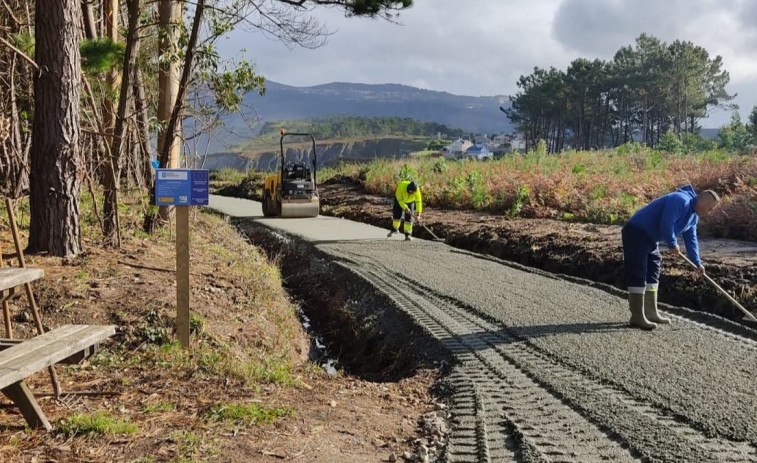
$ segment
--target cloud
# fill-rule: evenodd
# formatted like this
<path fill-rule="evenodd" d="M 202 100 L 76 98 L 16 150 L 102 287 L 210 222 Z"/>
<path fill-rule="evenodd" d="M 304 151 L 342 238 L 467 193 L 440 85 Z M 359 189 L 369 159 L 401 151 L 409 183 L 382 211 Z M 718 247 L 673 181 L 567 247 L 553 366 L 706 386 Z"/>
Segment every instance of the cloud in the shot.
<path fill-rule="evenodd" d="M 539 0 L 415 0 L 413 8 L 400 13 L 399 24 L 363 18 L 348 18 L 337 8 L 315 8 L 310 13 L 333 33 L 325 46 L 315 49 L 289 48 L 259 32 L 238 30 L 219 45 L 223 56 L 240 57 L 240 49 L 246 49 L 246 58 L 256 63 L 256 70 L 269 79 L 290 85 L 307 86 L 337 81 L 369 83 L 399 83 L 465 95 L 515 94 L 518 76 L 532 72 L 535 66 L 565 69 L 577 57 L 611 59 L 619 47 L 631 44 L 643 31 L 667 41 L 678 39 L 689 40 L 704 47 L 713 55 L 721 55 L 732 79 L 731 92 L 739 91 L 738 103 L 744 115 L 757 101 L 757 69 L 757 0 Z M 728 121 L 730 114 L 714 114 L 705 126 L 716 126 Z"/>
<path fill-rule="evenodd" d="M 674 40 L 681 37 L 692 21 L 708 13 L 709 8 L 705 8 L 707 1 L 693 0 L 565 0 L 560 5 L 557 11 L 552 33 L 556 40 L 576 51 L 602 56 L 610 56 L 622 46 L 632 43 L 637 36 L 644 32 L 649 33 L 667 41 Z M 725 4 L 732 0 L 725 0 L 720 3 Z"/>
<path fill-rule="evenodd" d="M 334 81 L 350 81 L 370 83 L 405 83 L 424 82 L 427 88 L 461 94 L 486 95 L 515 92 L 515 83 L 521 74 L 530 72 L 535 65 L 544 66 L 565 64 L 561 47 L 549 35 L 550 22 L 544 19 L 553 17 L 556 0 L 535 6 L 528 0 L 512 0 L 505 2 L 486 0 L 417 0 L 412 8 L 401 13 L 398 25 L 385 21 L 360 18 L 345 18 L 337 9 L 315 9 L 312 14 L 333 32 L 325 46 L 312 50 L 298 48 L 290 49 L 262 35 L 237 32 L 224 45 L 224 53 L 234 53 L 235 47 L 248 49 L 260 72 L 273 80 L 295 85 L 311 85 Z"/>

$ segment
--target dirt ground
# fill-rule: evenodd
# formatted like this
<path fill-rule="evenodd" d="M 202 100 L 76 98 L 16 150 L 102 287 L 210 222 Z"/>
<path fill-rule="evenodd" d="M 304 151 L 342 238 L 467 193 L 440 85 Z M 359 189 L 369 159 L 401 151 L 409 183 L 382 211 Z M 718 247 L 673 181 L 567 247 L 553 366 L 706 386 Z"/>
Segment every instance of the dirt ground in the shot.
<path fill-rule="evenodd" d="M 494 256 L 551 272 L 575 276 L 613 285 L 620 288 L 624 287 L 620 227 L 540 219 L 508 218 L 492 214 L 457 210 L 440 210 L 426 207 L 423 215 L 424 223 L 437 235 L 453 246 Z M 701 241 L 702 255 L 708 274 L 747 307 L 757 308 L 757 244 L 730 240 L 708 240 L 705 236 Z M 663 265 L 660 295 L 662 301 L 724 316 L 733 319 L 741 319 L 741 313 L 707 283 L 697 277 L 687 263 L 666 258 Z M 321 186 L 322 213 L 360 221 L 388 228 L 392 199 L 366 194 L 357 183 L 349 179 L 335 179 Z M 431 239 L 430 234 L 419 226 L 415 235 Z"/>
<path fill-rule="evenodd" d="M 111 462 L 226 461 L 377 462 L 413 449 L 421 416 L 436 407 L 429 391 L 438 374 L 429 369 L 395 382 L 367 381 L 343 372 L 331 377 L 308 359 L 312 341 L 298 320 L 296 305 L 284 292 L 278 270 L 263 252 L 249 245 L 234 228 L 215 215 L 200 213 L 194 218 L 192 236 L 192 274 L 193 348 L 187 353 L 171 343 L 175 301 L 173 266 L 174 248 L 167 231 L 150 237 L 133 230 L 126 233 L 122 250 L 104 250 L 94 239 L 84 238 L 85 253 L 73 260 L 29 255 L 26 264 L 44 269 L 46 277 L 33 285 L 42 310 L 43 323 L 50 329 L 65 323 L 116 324 L 117 335 L 101 347 L 99 355 L 81 365 L 55 367 L 65 395 L 55 400 L 46 370 L 27 380 L 55 429 L 51 433 L 29 430 L 10 400 L 0 398 L 0 462 Z M 33 334 L 27 302 L 21 298 L 11 304 L 15 338 Z M 130 429 L 102 430 L 80 424 L 82 417 L 101 417 L 111 422 L 134 426 Z M 9 259 L 12 246 L 7 226 L 0 228 L 0 244 Z M 223 412 L 236 406 L 252 407 L 252 415 L 233 416 Z"/>

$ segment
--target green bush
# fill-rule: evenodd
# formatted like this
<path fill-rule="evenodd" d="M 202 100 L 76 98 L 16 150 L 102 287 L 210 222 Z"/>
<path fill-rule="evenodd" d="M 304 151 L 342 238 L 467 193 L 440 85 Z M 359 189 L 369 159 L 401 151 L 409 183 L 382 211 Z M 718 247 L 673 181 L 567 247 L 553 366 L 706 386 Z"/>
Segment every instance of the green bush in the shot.
<path fill-rule="evenodd" d="M 433 151 L 438 151 L 445 147 L 448 143 L 444 140 L 431 140 L 428 144 L 426 148 L 426 150 Z"/>
<path fill-rule="evenodd" d="M 418 173 L 414 167 L 408 164 L 404 164 L 400 169 L 399 176 L 400 180 L 418 181 L 419 179 Z"/>
<path fill-rule="evenodd" d="M 446 174 L 448 170 L 448 166 L 446 160 L 443 158 L 438 158 L 434 163 L 433 168 L 432 166 L 432 171 L 437 174 Z"/>
<path fill-rule="evenodd" d="M 519 189 L 510 207 L 507 212 L 507 215 L 512 218 L 518 216 L 521 212 L 523 207 L 527 202 L 531 193 L 530 188 L 526 185 L 522 185 Z"/>
<path fill-rule="evenodd" d="M 669 129 L 666 133 L 661 136 L 657 148 L 661 151 L 677 154 L 682 153 L 684 149 L 684 145 L 680 137 L 676 133 Z"/>

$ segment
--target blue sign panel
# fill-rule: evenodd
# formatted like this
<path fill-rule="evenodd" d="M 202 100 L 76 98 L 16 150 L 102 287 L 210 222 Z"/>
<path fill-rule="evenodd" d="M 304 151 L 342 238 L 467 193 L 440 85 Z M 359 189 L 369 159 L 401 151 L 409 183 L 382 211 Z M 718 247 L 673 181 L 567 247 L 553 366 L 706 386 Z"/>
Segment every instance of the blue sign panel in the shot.
<path fill-rule="evenodd" d="M 183 206 L 198 205 L 208 205 L 209 183 L 208 170 L 178 169 L 156 169 L 156 178 L 155 191 L 156 205 L 162 206 L 167 205 Z"/>

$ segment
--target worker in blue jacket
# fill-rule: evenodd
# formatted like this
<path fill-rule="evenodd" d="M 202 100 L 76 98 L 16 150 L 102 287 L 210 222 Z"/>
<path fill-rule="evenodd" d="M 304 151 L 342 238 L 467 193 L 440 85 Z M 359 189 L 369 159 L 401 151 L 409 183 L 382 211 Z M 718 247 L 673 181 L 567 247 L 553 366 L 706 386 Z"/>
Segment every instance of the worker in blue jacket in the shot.
<path fill-rule="evenodd" d="M 721 200 L 713 190 L 707 190 L 697 195 L 692 186 L 688 185 L 676 191 L 657 198 L 634 214 L 622 230 L 622 238 L 629 303 L 631 314 L 630 325 L 651 331 L 659 324 L 669 324 L 670 320 L 659 315 L 657 308 L 657 295 L 662 260 L 659 244 L 666 248 L 665 253 L 672 255 L 680 253 L 677 236 L 682 234 L 688 256 L 698 267 L 700 275 L 704 275 L 705 271 L 700 258 L 697 234 L 697 225 L 700 216 L 706 216 Z"/>

